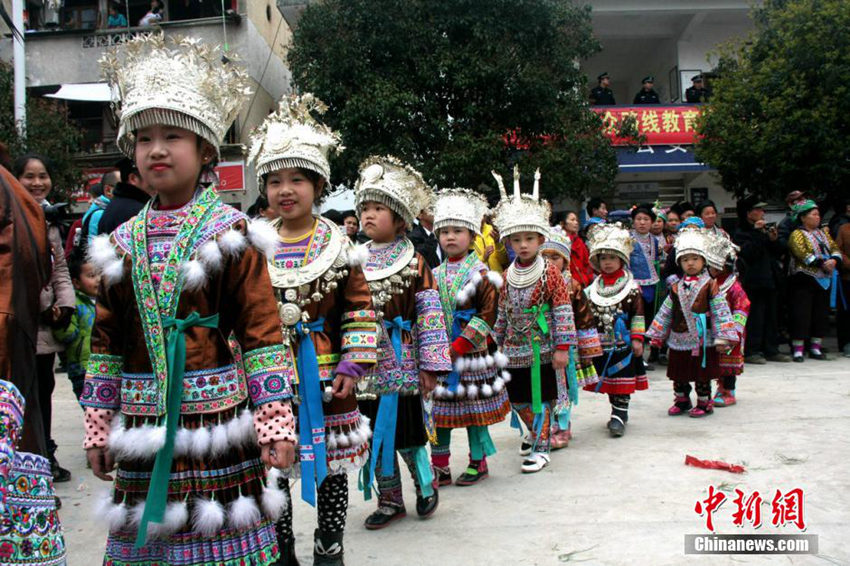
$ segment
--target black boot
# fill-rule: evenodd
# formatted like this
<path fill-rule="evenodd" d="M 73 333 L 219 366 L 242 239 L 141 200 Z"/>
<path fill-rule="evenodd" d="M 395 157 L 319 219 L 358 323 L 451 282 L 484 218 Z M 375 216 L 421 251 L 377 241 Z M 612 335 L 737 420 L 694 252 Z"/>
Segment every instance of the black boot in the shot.
<path fill-rule="evenodd" d="M 295 541 L 294 536 L 287 539 L 278 538 L 278 542 L 280 554 L 278 561 L 274 562 L 272 566 L 300 566 L 295 553 Z"/>
<path fill-rule="evenodd" d="M 607 426 L 612 437 L 620 437 L 624 435 L 628 418 L 629 395 L 613 395 L 610 397 L 612 408 L 611 417 Z"/>
<path fill-rule="evenodd" d="M 428 497 L 424 497 L 417 492 L 416 510 L 419 517 L 424 519 L 431 516 L 435 512 L 439 502 L 438 490 L 434 489 L 432 495 Z"/>
<path fill-rule="evenodd" d="M 344 566 L 343 557 L 343 532 L 324 532 L 316 528 L 314 535 L 314 566 Z"/>

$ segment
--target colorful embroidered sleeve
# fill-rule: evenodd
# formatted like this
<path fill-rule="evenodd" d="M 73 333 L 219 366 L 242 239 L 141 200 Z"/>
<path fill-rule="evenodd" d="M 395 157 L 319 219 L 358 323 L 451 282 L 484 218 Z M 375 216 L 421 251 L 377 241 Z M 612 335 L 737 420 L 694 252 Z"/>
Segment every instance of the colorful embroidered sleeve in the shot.
<path fill-rule="evenodd" d="M 645 307 L 641 292 L 639 288 L 634 288 L 631 292 L 629 296 L 630 335 L 632 340 L 639 340 L 643 341 L 646 333 L 645 311 Z"/>
<path fill-rule="evenodd" d="M 0 511 L 5 513 L 6 493 L 6 487 L 14 462 L 16 448 L 23 423 L 25 403 L 24 399 L 17 387 L 10 382 L 0 379 Z"/>
<path fill-rule="evenodd" d="M 121 400 L 120 394 L 122 382 L 123 369 L 123 357 L 109 354 L 92 354 L 89 361 L 83 389 L 80 400 L 81 406 L 86 407 L 118 410 L 120 408 Z"/>
<path fill-rule="evenodd" d="M 716 281 L 712 280 L 707 284 L 711 286 L 709 291 L 711 296 L 710 303 L 712 330 L 715 340 L 725 340 L 729 342 L 738 342 L 740 339 L 736 331 L 736 325 L 729 306 L 724 295 L 720 293 Z"/>
<path fill-rule="evenodd" d="M 499 295 L 496 321 L 493 328 L 494 338 L 498 346 L 502 346 L 506 335 L 507 325 L 506 309 L 507 301 L 507 284 L 506 282 L 500 290 Z"/>
<path fill-rule="evenodd" d="M 459 337 L 469 342 L 472 346 L 472 350 L 481 350 L 485 348 L 487 343 L 487 339 L 490 334 L 491 330 L 490 326 L 483 320 L 476 316 L 471 319 Z"/>
<path fill-rule="evenodd" d="M 341 324 L 341 361 L 360 365 L 364 372 L 377 362 L 377 316 L 372 304 L 371 294 L 361 268 L 357 266 L 351 266 L 343 296 L 345 303 Z"/>
<path fill-rule="evenodd" d="M 736 326 L 736 331 L 740 337 L 743 337 L 750 308 L 750 301 L 740 282 L 736 281 L 728 291 L 726 296 L 728 304 L 732 312 L 732 316 Z"/>
<path fill-rule="evenodd" d="M 117 313 L 121 312 L 121 288 L 131 285 L 123 282 L 108 286 L 103 281 L 100 285 L 96 309 L 96 315 L 91 340 L 91 354 L 89 358 L 83 390 L 80 400 L 81 406 L 108 409 L 120 409 L 124 358 L 124 346 L 123 339 L 126 321 L 120 319 Z M 135 300 L 130 296 L 125 299 L 129 301 Z"/>
<path fill-rule="evenodd" d="M 571 302 L 569 289 L 561 274 L 555 266 L 547 262 L 547 281 L 548 293 L 552 315 L 553 329 L 551 329 L 553 346 L 561 350 L 577 343 L 575 320 Z"/>
<path fill-rule="evenodd" d="M 450 348 L 443 309 L 440 300 L 436 281 L 426 263 L 420 259 L 417 291 L 415 295 L 416 319 L 416 334 L 418 342 L 419 364 L 419 369 L 434 372 L 447 373 L 453 370 L 450 355 Z"/>
<path fill-rule="evenodd" d="M 659 310 L 656 314 L 649 329 L 646 333 L 646 337 L 650 339 L 653 344 L 662 344 L 666 342 L 669 336 L 672 327 L 673 309 L 673 295 L 672 293 L 666 297 Z"/>
<path fill-rule="evenodd" d="M 291 359 L 286 356 L 286 348 L 281 345 L 275 345 L 249 351 L 244 354 L 244 363 L 249 395 L 254 405 L 258 406 L 269 402 L 286 400 L 292 398 L 291 379 L 285 377 L 294 374 L 294 368 L 289 365 Z"/>
<path fill-rule="evenodd" d="M 596 322 L 589 305 L 588 300 L 579 283 L 572 279 L 570 283 L 573 308 L 573 312 L 575 320 L 579 355 L 582 359 L 588 359 L 601 356 L 603 352 L 600 340 L 596 326 Z"/>

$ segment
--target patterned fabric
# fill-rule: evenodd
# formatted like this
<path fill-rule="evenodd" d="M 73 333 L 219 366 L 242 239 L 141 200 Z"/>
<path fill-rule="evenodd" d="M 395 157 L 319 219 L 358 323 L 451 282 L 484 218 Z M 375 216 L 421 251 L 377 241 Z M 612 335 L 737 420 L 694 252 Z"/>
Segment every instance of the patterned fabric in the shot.
<path fill-rule="evenodd" d="M 651 286 L 656 284 L 659 280 L 656 268 L 656 262 L 660 260 L 660 248 L 657 239 L 650 234 L 640 234 L 632 229 L 631 234 L 635 244 L 630 257 L 629 267 L 633 274 L 636 282 L 639 286 Z"/>
<path fill-rule="evenodd" d="M 577 338 L 573 311 L 568 288 L 557 268 L 547 261 L 546 266 L 545 286 L 542 280 L 531 286 L 521 289 L 515 288 L 506 282 L 500 293 L 498 314 L 494 329 L 496 340 L 502 351 L 509 359 L 508 368 L 531 367 L 533 360 L 532 340 L 540 340 L 541 361 L 543 365 L 550 363 L 555 349 L 559 347 L 565 348 L 576 344 Z M 550 304 L 550 311 L 545 315 L 550 332 L 548 336 L 543 335 L 532 314 L 524 311 L 536 305 Z"/>
<path fill-rule="evenodd" d="M 99 354 L 91 354 L 86 378 L 81 399 L 85 406 L 106 409 L 119 409 L 121 405 L 122 371 L 123 363 L 123 357 L 119 355 Z M 154 374 L 150 374 L 151 380 Z"/>
<path fill-rule="evenodd" d="M 244 355 L 244 364 L 248 386 L 248 391 L 254 404 L 259 405 L 269 402 L 292 398 L 292 390 L 289 381 L 283 377 L 291 370 L 291 357 L 284 356 L 283 351 L 277 345 L 248 351 Z"/>
<path fill-rule="evenodd" d="M 750 308 L 749 298 L 738 280 L 734 276 L 730 276 L 732 280 L 731 285 L 729 280 L 718 280 L 721 286 L 721 291 L 725 290 L 725 299 L 731 311 L 735 326 L 735 331 L 738 337 L 738 341 L 730 353 L 721 353 L 719 362 L 722 376 L 739 375 L 743 373 L 744 367 L 744 355 L 743 348 L 745 344 L 746 335 L 745 330 Z"/>
<path fill-rule="evenodd" d="M 450 358 L 446 324 L 438 291 L 434 289 L 427 289 L 419 292 L 415 295 L 417 316 L 416 323 L 416 332 L 418 347 L 418 369 L 435 372 L 448 372 L 452 369 Z"/>
<path fill-rule="evenodd" d="M 377 360 L 376 335 L 376 322 L 377 314 L 375 310 L 369 309 L 344 312 L 342 316 L 341 326 L 342 330 L 341 360 L 353 363 L 374 364 Z"/>
<path fill-rule="evenodd" d="M 65 564 L 65 545 L 56 505 L 50 464 L 47 458 L 16 450 L 23 423 L 24 399 L 16 387 L 8 381 L 0 380 L 0 497 L 0 564 L 12 566 L 24 565 L 52 566 Z"/>
<path fill-rule="evenodd" d="M 792 259 L 791 266 L 791 274 L 801 272 L 816 278 L 827 278 L 831 276 L 824 271 L 819 263 L 829 259 L 835 259 L 840 267 L 842 260 L 841 251 L 828 232 L 821 228 L 811 231 L 800 228 L 791 233 L 788 244 Z"/>

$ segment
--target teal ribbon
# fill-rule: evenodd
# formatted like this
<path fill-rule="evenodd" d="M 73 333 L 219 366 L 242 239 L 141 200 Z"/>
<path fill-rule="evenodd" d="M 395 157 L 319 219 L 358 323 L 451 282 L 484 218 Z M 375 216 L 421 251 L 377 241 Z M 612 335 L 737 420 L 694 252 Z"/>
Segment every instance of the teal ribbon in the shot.
<path fill-rule="evenodd" d="M 312 506 L 316 506 L 316 488 L 321 485 L 327 475 L 327 455 L 325 439 L 325 429 L 318 361 L 315 347 L 308 333 L 323 330 L 325 318 L 321 317 L 309 323 L 297 322 L 295 328 L 298 337 L 297 362 L 299 377 L 299 392 L 300 400 L 299 413 L 301 488 L 301 498 Z"/>
<path fill-rule="evenodd" d="M 569 363 L 566 372 L 567 390 L 570 406 L 557 412 L 556 416 L 559 428 L 562 430 L 568 430 L 571 414 L 571 409 L 573 405 L 577 405 L 579 397 L 578 392 L 578 381 L 575 357 L 578 355 L 574 347 L 570 347 L 569 358 Z"/>
<path fill-rule="evenodd" d="M 531 338 L 533 353 L 533 364 L 531 369 L 532 411 L 536 416 L 542 414 L 543 409 L 541 387 L 541 336 L 532 336 Z M 545 315 L 550 309 L 548 302 L 541 305 L 536 305 L 530 308 L 523 309 L 524 312 L 532 315 L 543 336 L 548 338 L 549 334 L 549 328 Z"/>
<path fill-rule="evenodd" d="M 708 333 L 706 313 L 693 313 L 695 320 L 698 337 L 701 338 L 703 355 L 702 356 L 701 367 L 705 369 L 707 362 L 707 339 Z"/>
<path fill-rule="evenodd" d="M 434 494 L 433 487 L 433 475 L 431 469 L 431 463 L 425 446 L 419 446 L 411 449 L 413 453 L 416 473 L 422 497 L 430 497 Z"/>
<path fill-rule="evenodd" d="M 452 322 L 452 332 L 451 341 L 454 342 L 462 333 L 461 322 L 469 323 L 469 322 L 475 315 L 477 311 L 474 309 L 454 310 Z M 456 371 L 452 369 L 447 378 L 447 387 L 450 392 L 456 393 L 460 380 L 460 374 Z"/>
<path fill-rule="evenodd" d="M 165 419 L 166 433 L 164 447 L 157 453 L 150 481 L 144 510 L 134 546 L 139 549 L 145 544 L 149 522 L 162 523 L 167 503 L 169 477 L 174 454 L 174 447 L 177 427 L 181 410 L 183 384 L 186 362 L 186 343 L 185 334 L 188 329 L 194 327 L 217 328 L 219 321 L 219 314 L 203 317 L 193 310 L 184 320 L 166 316 L 162 322 L 163 328 L 167 330 L 166 345 L 166 355 L 168 372 L 166 390 L 166 408 Z"/>

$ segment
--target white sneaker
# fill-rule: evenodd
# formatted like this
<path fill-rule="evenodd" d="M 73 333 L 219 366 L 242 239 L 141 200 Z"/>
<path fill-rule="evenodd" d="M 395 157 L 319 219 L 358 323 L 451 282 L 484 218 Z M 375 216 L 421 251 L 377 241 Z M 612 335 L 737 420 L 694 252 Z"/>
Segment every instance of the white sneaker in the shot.
<path fill-rule="evenodd" d="M 548 465 L 550 461 L 550 457 L 548 453 L 534 452 L 522 462 L 522 473 L 535 473 L 541 470 Z"/>
<path fill-rule="evenodd" d="M 527 456 L 532 453 L 533 447 L 533 441 L 530 436 L 531 435 L 527 435 L 523 437 L 521 445 L 519 449 L 519 456 Z"/>

